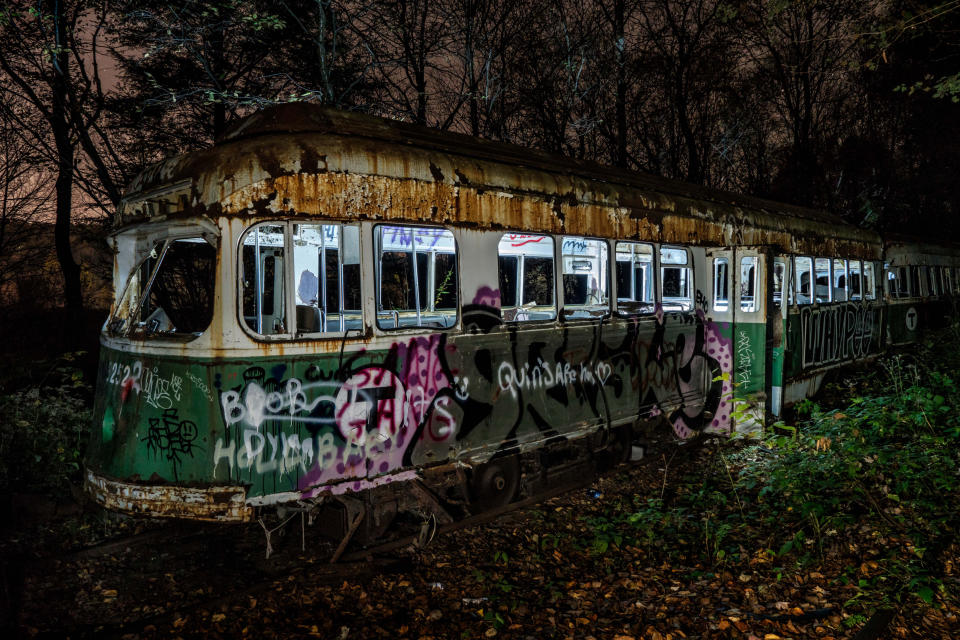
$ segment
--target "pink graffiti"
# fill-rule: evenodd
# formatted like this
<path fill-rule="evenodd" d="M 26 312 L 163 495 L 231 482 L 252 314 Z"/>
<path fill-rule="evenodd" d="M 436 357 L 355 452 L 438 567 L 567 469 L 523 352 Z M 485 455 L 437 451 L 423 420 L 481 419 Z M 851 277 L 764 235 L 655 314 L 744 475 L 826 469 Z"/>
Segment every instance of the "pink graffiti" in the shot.
<path fill-rule="evenodd" d="M 435 441 L 446 441 L 454 437 L 456 430 L 456 425 L 444 402 L 437 402 L 437 394 L 443 389 L 451 389 L 451 381 L 443 367 L 442 348 L 451 353 L 455 348 L 449 345 L 441 347 L 442 336 L 438 334 L 423 338 L 416 338 L 407 344 L 399 346 L 398 357 L 401 364 L 400 375 L 406 389 L 407 408 L 406 421 L 408 425 L 420 425 L 427 419 L 423 433 Z"/>
<path fill-rule="evenodd" d="M 441 350 L 452 352 L 454 347 L 446 345 L 441 334 L 427 337 L 418 337 L 394 346 L 397 372 L 376 366 L 366 367 L 352 374 L 338 390 L 335 401 L 337 430 L 346 443 L 330 453 L 317 451 L 316 465 L 299 479 L 298 485 L 304 495 L 330 491 L 342 481 L 363 477 L 374 478 L 401 468 L 408 448 L 415 445 L 414 436 L 422 425 L 420 438 L 443 442 L 455 438 L 458 423 L 447 409 L 450 395 L 437 396 L 442 390 L 451 389 L 451 379 L 444 368 Z"/>
<path fill-rule="evenodd" d="M 732 428 L 731 413 L 733 409 L 732 401 L 733 395 L 732 373 L 733 369 L 733 341 L 723 337 L 717 324 L 712 321 L 705 321 L 705 337 L 707 354 L 718 362 L 722 371 L 726 374 L 722 382 L 720 401 L 716 414 L 708 428 L 710 432 L 730 432 Z"/>
<path fill-rule="evenodd" d="M 494 289 L 485 285 L 478 289 L 473 300 L 473 304 L 497 308 L 501 308 L 501 298 L 499 289 Z"/>

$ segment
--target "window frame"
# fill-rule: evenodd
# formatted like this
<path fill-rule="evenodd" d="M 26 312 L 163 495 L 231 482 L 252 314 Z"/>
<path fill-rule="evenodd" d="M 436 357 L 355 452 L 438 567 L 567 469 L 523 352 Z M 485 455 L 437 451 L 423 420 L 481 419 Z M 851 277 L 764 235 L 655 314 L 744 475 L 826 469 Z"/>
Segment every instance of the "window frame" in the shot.
<path fill-rule="evenodd" d="M 291 220 L 279 219 L 281 220 L 264 220 L 256 221 L 243 231 L 239 236 L 236 248 L 236 315 L 239 325 L 243 331 L 256 340 L 266 342 L 291 341 L 295 339 L 296 317 L 290 318 L 290 309 L 295 307 L 295 299 L 292 289 L 288 284 L 293 272 L 292 261 L 286 257 L 292 254 L 291 225 Z M 282 227 L 284 260 L 283 265 L 283 302 L 286 308 L 287 325 L 284 332 L 272 334 L 266 334 L 258 332 L 255 327 L 251 327 L 247 324 L 244 314 L 244 272 L 243 267 L 245 239 L 253 231 L 259 227 L 268 225 Z M 254 255 L 259 265 L 259 256 Z"/>
<path fill-rule="evenodd" d="M 371 227 L 374 284 L 373 293 L 374 320 L 372 324 L 377 330 L 390 333 L 401 332 L 420 332 L 455 331 L 459 329 L 462 321 L 461 276 L 460 251 L 457 235 L 453 229 L 440 225 L 421 225 L 402 222 L 379 222 Z M 382 248 L 381 229 L 397 227 L 411 229 L 431 229 L 449 232 L 453 242 L 456 273 L 456 304 L 454 308 L 454 321 L 450 326 L 423 325 L 421 315 L 425 312 L 431 312 L 432 304 L 423 309 L 419 299 L 419 276 L 417 276 L 414 292 L 416 311 L 418 320 L 416 325 L 400 326 L 398 314 L 396 327 L 380 326 L 380 314 L 386 310 L 381 309 L 381 300 L 382 282 L 381 278 Z M 435 252 L 427 251 L 428 259 L 428 273 L 435 269 Z M 417 247 L 414 239 L 410 252 L 413 256 L 414 271 L 417 272 Z M 431 298 L 431 285 L 428 281 L 427 296 Z"/>
<path fill-rule="evenodd" d="M 711 266 L 712 294 L 711 307 L 712 311 L 719 313 L 725 313 L 730 311 L 731 300 L 730 297 L 730 266 L 731 258 L 728 256 L 714 256 Z M 723 266 L 722 291 L 723 297 L 719 297 L 718 284 L 718 277 L 721 265 Z M 723 302 L 722 306 L 718 305 L 718 302 Z"/>
<path fill-rule="evenodd" d="M 559 250 L 560 267 L 559 278 L 556 278 L 557 272 L 555 267 L 555 284 L 559 285 L 560 295 L 554 294 L 560 303 L 557 317 L 564 322 L 592 321 L 609 318 L 613 312 L 612 296 L 613 292 L 611 266 L 615 267 L 615 263 L 611 261 L 611 248 L 609 239 L 596 237 L 564 234 L 559 236 L 559 249 L 557 248 L 556 237 L 551 234 L 546 234 L 553 238 L 555 253 Z M 563 261 L 564 259 L 563 246 L 568 239 L 580 239 L 599 243 L 605 250 L 605 259 L 599 259 L 605 276 L 604 291 L 607 299 L 605 305 L 598 303 L 591 306 L 598 311 L 604 306 L 603 312 L 589 317 L 576 317 L 568 316 L 566 311 L 567 307 L 564 278 L 565 274 Z M 571 308 L 589 307 L 592 305 L 571 305 Z M 499 267 L 499 251 L 498 253 L 498 269 Z"/>
<path fill-rule="evenodd" d="M 502 306 L 503 294 L 501 290 L 501 297 L 500 318 L 502 323 L 508 325 L 534 323 L 546 323 L 557 322 L 560 318 L 560 297 L 563 291 L 558 282 L 563 278 L 558 278 L 557 262 L 559 249 L 556 237 L 549 233 L 533 233 L 507 230 L 500 234 L 497 244 L 497 282 L 499 288 L 500 278 L 500 256 L 510 256 L 514 254 L 501 254 L 499 246 L 508 235 L 548 238 L 551 244 L 550 258 L 553 266 L 553 280 L 551 289 L 552 295 L 552 316 L 548 318 L 520 318 L 524 304 L 523 300 L 524 292 L 523 284 L 525 271 L 525 253 L 521 251 L 517 257 L 516 277 L 514 294 L 517 304 L 511 307 Z M 514 317 L 508 320 L 504 316 L 504 309 L 514 310 Z"/>
<path fill-rule="evenodd" d="M 343 230 L 348 226 L 357 229 L 357 250 L 359 271 L 360 303 L 359 307 L 360 319 L 360 330 L 364 327 L 364 314 L 362 272 L 363 259 L 362 244 L 363 230 L 359 222 L 331 221 L 327 220 L 317 221 L 297 221 L 291 221 L 290 233 L 293 277 L 296 281 L 297 273 L 296 243 L 297 237 L 292 230 L 297 227 L 313 226 L 317 227 L 338 226 L 337 262 L 338 268 L 337 280 L 339 284 L 338 296 L 341 305 L 346 299 L 343 279 L 344 269 L 344 242 L 346 235 Z M 357 331 L 357 328 L 345 328 L 334 331 L 325 330 L 306 332 L 300 330 L 299 320 L 296 320 L 294 335 L 296 340 L 307 339 L 311 340 L 342 337 L 350 331 Z M 329 294 L 327 290 L 327 274 L 325 262 L 321 260 L 319 264 L 318 283 L 318 295 L 325 299 Z M 297 282 L 291 281 L 290 285 L 293 291 L 294 316 L 297 312 L 297 308 L 304 306 L 297 303 Z M 340 316 L 341 326 L 345 325 L 345 312 L 357 310 L 338 307 L 336 313 Z M 321 326 L 325 326 L 329 323 L 328 316 L 330 311 L 321 312 Z M 321 246 L 324 256 L 330 248 L 324 242 Z"/>
<path fill-rule="evenodd" d="M 739 284 L 738 295 L 740 304 L 739 309 L 739 313 L 757 313 L 761 308 L 758 298 L 759 272 L 760 270 L 760 257 L 757 255 L 741 255 L 737 271 Z M 744 285 L 747 284 L 752 291 L 752 295 L 749 296 L 749 307 L 745 307 L 745 298 Z M 748 260 L 750 264 L 748 272 L 748 275 L 752 269 L 752 276 L 748 276 L 748 281 L 744 282 L 744 267 Z"/>
<path fill-rule="evenodd" d="M 796 295 L 796 302 L 797 306 L 805 306 L 815 304 L 815 278 L 814 257 L 807 255 L 793 256 L 793 267 L 791 271 L 791 279 L 793 283 L 793 291 Z M 805 291 L 801 291 L 802 283 L 801 274 L 797 264 L 798 261 L 806 261 L 808 269 L 805 273 L 809 274 L 808 281 L 809 290 Z M 801 296 L 806 296 L 806 301 L 801 300 Z"/>
<path fill-rule="evenodd" d="M 693 260 L 689 247 L 680 245 L 664 244 L 660 244 L 657 251 L 659 270 L 659 286 L 657 292 L 657 300 L 664 312 L 677 313 L 689 313 L 695 311 L 696 307 L 695 292 L 695 276 Z M 664 308 L 664 298 L 663 294 L 664 284 L 664 269 L 675 268 L 688 270 L 689 275 L 687 284 L 689 295 L 681 299 L 685 300 L 689 300 L 690 309 L 674 309 L 668 310 Z M 663 263 L 663 251 L 666 250 L 677 250 L 685 252 L 686 259 L 684 263 Z"/>
<path fill-rule="evenodd" d="M 650 311 L 642 311 L 638 309 L 624 309 L 620 307 L 621 299 L 621 293 L 618 287 L 611 298 L 617 300 L 614 309 L 615 314 L 621 317 L 646 317 L 655 315 L 659 303 L 658 262 L 659 248 L 656 243 L 631 240 L 617 240 L 613 246 L 612 260 L 613 267 L 612 271 L 615 273 L 617 265 L 616 255 L 621 244 L 632 246 L 641 245 L 651 248 L 650 273 L 651 299 L 649 303 Z M 626 303 L 647 304 L 644 300 L 637 300 L 633 299 L 636 289 L 636 284 L 634 276 L 635 265 L 644 261 L 638 261 L 634 258 L 638 253 L 631 247 L 629 263 L 630 267 L 632 288 L 629 298 L 622 300 Z"/>

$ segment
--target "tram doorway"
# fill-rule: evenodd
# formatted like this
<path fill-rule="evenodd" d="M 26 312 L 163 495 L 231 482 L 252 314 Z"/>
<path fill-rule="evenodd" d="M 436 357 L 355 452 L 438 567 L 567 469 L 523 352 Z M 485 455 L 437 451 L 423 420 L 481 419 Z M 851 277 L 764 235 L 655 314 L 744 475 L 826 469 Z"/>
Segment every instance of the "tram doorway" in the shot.
<path fill-rule="evenodd" d="M 741 432 L 752 432 L 762 428 L 768 419 L 779 412 L 780 393 L 783 364 L 783 337 L 785 262 L 783 258 L 774 256 L 771 247 L 753 246 L 739 246 L 707 250 L 707 261 L 709 266 L 711 295 L 707 303 L 707 316 L 717 324 L 722 335 L 731 341 L 733 361 L 729 374 L 733 385 L 733 399 L 736 405 L 732 427 Z"/>

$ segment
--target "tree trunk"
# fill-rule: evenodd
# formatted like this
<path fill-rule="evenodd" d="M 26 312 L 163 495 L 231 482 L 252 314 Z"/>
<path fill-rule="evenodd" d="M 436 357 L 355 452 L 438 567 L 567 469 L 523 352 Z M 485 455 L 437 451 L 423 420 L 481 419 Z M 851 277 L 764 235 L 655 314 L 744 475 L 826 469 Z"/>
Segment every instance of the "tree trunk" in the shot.
<path fill-rule="evenodd" d="M 69 74 L 69 57 L 66 45 L 64 27 L 65 19 L 63 3 L 56 3 L 55 31 L 58 50 L 50 60 L 54 67 L 53 71 L 51 121 L 51 126 L 58 158 L 56 188 L 56 218 L 54 234 L 56 253 L 64 280 L 64 301 L 67 309 L 80 311 L 83 306 L 79 265 L 74 260 L 70 241 L 71 235 L 72 196 L 74 173 L 74 143 L 70 135 L 70 126 L 67 106 Z"/>

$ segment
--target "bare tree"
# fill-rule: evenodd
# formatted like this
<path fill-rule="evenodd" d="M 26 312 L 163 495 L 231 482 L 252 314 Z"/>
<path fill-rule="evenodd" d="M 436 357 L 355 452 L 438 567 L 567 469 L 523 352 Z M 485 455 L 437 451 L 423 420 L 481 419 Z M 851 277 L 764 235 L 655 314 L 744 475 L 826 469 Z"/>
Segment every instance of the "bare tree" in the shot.
<path fill-rule="evenodd" d="M 765 97 L 789 142 L 772 195 L 798 203 L 823 205 L 823 194 L 827 193 L 822 160 L 826 145 L 845 122 L 845 107 L 854 90 L 851 84 L 851 70 L 859 60 L 856 54 L 865 19 L 872 4 L 849 0 L 830 2 L 799 0 L 792 2 L 768 2 L 754 0 L 741 5 L 741 58 L 751 64 L 760 81 L 754 86 L 766 89 Z"/>
<path fill-rule="evenodd" d="M 712 184 L 715 146 L 731 100 L 742 100 L 749 97 L 730 95 L 736 80 L 731 62 L 730 21 L 732 15 L 728 5 L 720 0 L 643 0 L 636 6 L 634 27 L 640 48 L 635 57 L 634 75 L 642 82 L 643 94 L 635 99 L 634 124 L 643 150 L 639 165 L 655 172 L 704 184 Z"/>
<path fill-rule="evenodd" d="M 372 63 L 358 35 L 357 21 L 363 19 L 371 10 L 372 2 L 353 2 L 341 0 L 281 0 L 279 14 L 291 27 L 285 31 L 292 36 L 277 42 L 276 73 L 288 77 L 292 96 L 297 99 L 314 101 L 333 106 L 351 108 L 369 108 L 372 89 L 371 74 Z"/>
<path fill-rule="evenodd" d="M 519 0 L 447 0 L 440 4 L 441 17 L 450 30 L 446 51 L 446 63 L 450 72 L 442 76 L 449 83 L 440 89 L 437 95 L 443 117 L 441 128 L 456 127 L 473 135 L 501 139 L 506 132 L 512 105 L 511 82 L 515 78 L 516 53 L 522 50 L 522 42 L 530 37 L 530 24 L 525 21 L 529 14 L 521 10 L 522 4 Z"/>
<path fill-rule="evenodd" d="M 356 22 L 357 36 L 363 42 L 370 60 L 373 75 L 382 90 L 377 99 L 377 108 L 389 115 L 406 119 L 419 124 L 433 123 L 429 117 L 431 98 L 440 74 L 445 73 L 444 48 L 449 32 L 438 10 L 438 0 L 382 0 L 373 3 L 370 10 L 364 13 Z"/>
<path fill-rule="evenodd" d="M 99 191 L 115 206 L 119 201 L 118 173 L 107 164 L 111 148 L 99 125 L 103 102 L 103 94 L 96 64 L 96 42 L 104 17 L 94 11 L 93 25 L 88 27 L 88 39 L 84 43 L 79 24 L 88 14 L 87 3 L 50 0 L 34 3 L 29 9 L 8 5 L 0 11 L 0 35 L 6 45 L 0 49 L 0 72 L 2 76 L 3 105 L 6 115 L 45 157 L 50 171 L 55 177 L 55 214 L 54 243 L 64 282 L 64 304 L 67 309 L 77 314 L 83 306 L 80 267 L 73 255 L 70 241 L 75 188 L 80 164 L 90 167 Z M 94 52 L 92 65 L 85 55 Z M 21 105 L 26 109 L 15 109 L 10 105 Z"/>
<path fill-rule="evenodd" d="M 44 260 L 49 252 L 38 238 L 38 228 L 53 215 L 53 180 L 45 165 L 46 160 L 23 135 L 18 122 L 7 116 L 8 111 L 20 110 L 14 105 L 8 105 L 8 110 L 0 111 L 0 298 L 6 305 L 11 301 L 14 284 L 41 271 Z"/>

